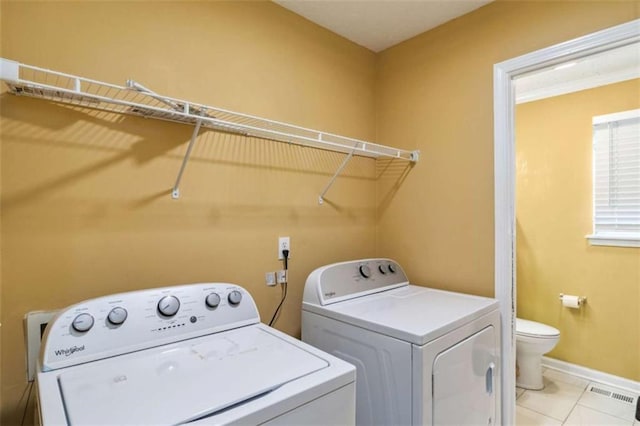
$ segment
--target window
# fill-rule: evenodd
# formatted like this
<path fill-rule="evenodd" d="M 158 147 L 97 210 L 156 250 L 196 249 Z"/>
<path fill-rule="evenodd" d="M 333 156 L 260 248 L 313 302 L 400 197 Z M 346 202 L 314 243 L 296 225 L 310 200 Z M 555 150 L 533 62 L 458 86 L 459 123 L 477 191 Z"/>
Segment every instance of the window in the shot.
<path fill-rule="evenodd" d="M 640 109 L 593 117 L 593 222 L 594 226 L 593 233 L 587 237 L 592 245 L 600 245 L 634 247 L 640 247 Z"/>

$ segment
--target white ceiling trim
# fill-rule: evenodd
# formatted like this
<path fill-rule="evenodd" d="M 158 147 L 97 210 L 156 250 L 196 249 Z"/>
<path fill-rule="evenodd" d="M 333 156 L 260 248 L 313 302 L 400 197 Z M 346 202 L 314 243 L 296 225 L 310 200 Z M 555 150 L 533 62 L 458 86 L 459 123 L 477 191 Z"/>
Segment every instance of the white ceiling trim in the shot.
<path fill-rule="evenodd" d="M 560 84 L 543 87 L 526 92 L 516 96 L 516 104 L 525 103 L 584 90 L 634 79 L 640 78 L 640 69 L 627 69 L 605 75 L 597 75 L 577 80 L 569 80 Z"/>
<path fill-rule="evenodd" d="M 569 67 L 555 66 L 515 79 L 516 103 L 524 103 L 584 90 L 634 79 L 640 78 L 640 47 L 637 42 L 628 45 L 573 60 L 566 64 L 573 65 Z"/>

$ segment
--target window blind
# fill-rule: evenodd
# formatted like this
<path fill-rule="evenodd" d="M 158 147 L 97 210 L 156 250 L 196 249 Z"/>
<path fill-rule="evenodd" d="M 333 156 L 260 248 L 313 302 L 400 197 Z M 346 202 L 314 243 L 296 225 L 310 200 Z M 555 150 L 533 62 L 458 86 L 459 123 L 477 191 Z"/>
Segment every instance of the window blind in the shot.
<path fill-rule="evenodd" d="M 640 109 L 593 118 L 593 171 L 594 233 L 593 237 L 634 240 L 640 244 Z"/>

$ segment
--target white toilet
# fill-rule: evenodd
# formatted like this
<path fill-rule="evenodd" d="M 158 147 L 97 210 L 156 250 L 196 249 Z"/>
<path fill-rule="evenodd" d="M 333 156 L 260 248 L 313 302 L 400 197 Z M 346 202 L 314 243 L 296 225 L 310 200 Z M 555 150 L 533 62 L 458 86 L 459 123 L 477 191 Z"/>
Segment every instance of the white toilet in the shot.
<path fill-rule="evenodd" d="M 560 334 L 559 330 L 547 325 L 532 321 L 516 318 L 516 360 L 519 370 L 519 374 L 516 379 L 516 386 L 521 388 L 533 390 L 540 390 L 544 387 L 542 378 L 541 361 L 543 355 L 551 351 L 556 345 L 559 340 Z"/>

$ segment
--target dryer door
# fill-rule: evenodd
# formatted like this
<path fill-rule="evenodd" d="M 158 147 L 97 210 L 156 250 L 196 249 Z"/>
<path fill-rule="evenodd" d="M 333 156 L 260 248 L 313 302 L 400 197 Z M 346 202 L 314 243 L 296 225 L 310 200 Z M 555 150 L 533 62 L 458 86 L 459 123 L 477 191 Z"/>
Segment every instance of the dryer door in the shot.
<path fill-rule="evenodd" d="M 474 334 L 462 341 L 438 354 L 433 362 L 433 390 L 432 409 L 434 425 L 493 425 L 496 417 L 496 398 L 497 376 L 496 372 L 497 362 L 494 351 L 496 339 L 494 326 L 489 326 Z"/>

